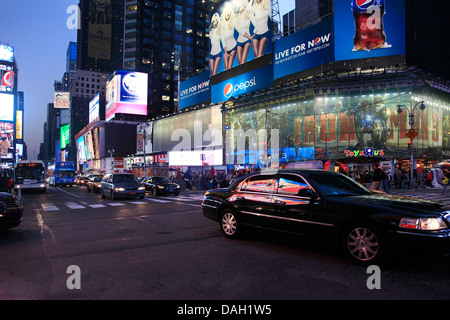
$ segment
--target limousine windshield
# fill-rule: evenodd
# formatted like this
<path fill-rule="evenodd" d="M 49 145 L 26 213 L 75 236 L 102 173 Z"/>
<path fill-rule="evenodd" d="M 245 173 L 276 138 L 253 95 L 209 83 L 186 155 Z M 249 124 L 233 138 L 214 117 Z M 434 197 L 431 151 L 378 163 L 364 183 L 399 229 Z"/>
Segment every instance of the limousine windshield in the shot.
<path fill-rule="evenodd" d="M 323 195 L 327 196 L 364 195 L 371 194 L 372 192 L 364 186 L 348 177 L 343 175 L 336 174 L 325 172 L 312 172 L 307 175 L 309 180 L 314 183 L 314 187 L 320 190 Z"/>

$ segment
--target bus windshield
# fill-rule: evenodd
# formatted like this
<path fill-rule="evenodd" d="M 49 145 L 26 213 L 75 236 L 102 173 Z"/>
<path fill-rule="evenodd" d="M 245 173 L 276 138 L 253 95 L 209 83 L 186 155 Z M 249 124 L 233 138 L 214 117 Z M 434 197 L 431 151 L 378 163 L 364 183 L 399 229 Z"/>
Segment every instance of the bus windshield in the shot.
<path fill-rule="evenodd" d="M 15 177 L 16 181 L 23 181 L 24 179 L 43 180 L 45 179 L 45 172 L 43 166 L 38 164 L 22 164 L 16 168 Z"/>

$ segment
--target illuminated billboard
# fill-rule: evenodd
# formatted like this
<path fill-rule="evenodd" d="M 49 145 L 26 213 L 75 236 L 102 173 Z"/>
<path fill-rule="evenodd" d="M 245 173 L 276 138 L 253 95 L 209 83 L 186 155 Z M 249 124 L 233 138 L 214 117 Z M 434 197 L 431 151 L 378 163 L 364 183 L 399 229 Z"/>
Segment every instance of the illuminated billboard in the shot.
<path fill-rule="evenodd" d="M 15 83 L 14 78 L 15 75 L 13 66 L 11 66 L 0 64 L 0 92 L 4 92 L 11 93 L 13 92 L 14 84 Z"/>
<path fill-rule="evenodd" d="M 203 102 L 211 100 L 210 86 L 209 71 L 206 71 L 196 76 L 181 82 L 179 92 L 179 108 L 180 110 Z"/>
<path fill-rule="evenodd" d="M 14 121 L 14 94 L 0 93 L 0 121 Z"/>
<path fill-rule="evenodd" d="M 70 141 L 70 124 L 66 124 L 68 125 L 61 126 L 60 131 L 60 148 L 63 149 L 64 149 L 69 145 Z"/>
<path fill-rule="evenodd" d="M 0 44 L 0 61 L 4 61 L 13 63 L 14 61 L 14 48 L 5 44 Z"/>
<path fill-rule="evenodd" d="M 89 123 L 93 122 L 95 119 L 99 117 L 100 113 L 100 93 L 97 93 L 95 97 L 89 102 Z"/>
<path fill-rule="evenodd" d="M 273 66 L 270 64 L 260 68 L 234 77 L 211 86 L 211 103 L 218 103 L 229 99 L 235 97 L 272 86 L 273 84 Z"/>
<path fill-rule="evenodd" d="M 209 29 L 210 49 L 210 72 L 212 76 L 229 69 L 260 57 L 272 51 L 272 35 L 271 4 L 271 0 L 255 0 L 250 2 L 247 0 L 227 0 L 222 2 L 211 11 L 211 24 Z"/>
<path fill-rule="evenodd" d="M 4 159 L 12 159 L 14 154 L 15 154 L 14 149 L 14 125 L 11 123 L 4 122 L 0 122 L 0 148 L 1 158 Z"/>
<path fill-rule="evenodd" d="M 370 58 L 405 54 L 405 0 L 334 0 L 334 7 L 335 52 L 335 60 L 337 61 Z"/>
<path fill-rule="evenodd" d="M 55 92 L 54 95 L 54 108 L 65 109 L 69 109 L 70 107 L 70 93 L 68 92 Z"/>
<path fill-rule="evenodd" d="M 181 151 L 168 151 L 169 163 L 170 166 L 202 166 L 223 165 L 223 152 L 222 148 L 217 150 Z"/>
<path fill-rule="evenodd" d="M 137 115 L 147 115 L 147 101 L 148 79 L 148 75 L 145 73 L 120 70 L 114 72 L 107 83 L 106 88 L 106 121 L 114 118 L 115 114 L 119 113 Z"/>
<path fill-rule="evenodd" d="M 289 36 L 282 38 L 274 43 L 274 78 L 276 79 L 312 68 L 329 63 L 334 61 L 333 30 L 332 19 L 328 19 L 299 31 Z"/>

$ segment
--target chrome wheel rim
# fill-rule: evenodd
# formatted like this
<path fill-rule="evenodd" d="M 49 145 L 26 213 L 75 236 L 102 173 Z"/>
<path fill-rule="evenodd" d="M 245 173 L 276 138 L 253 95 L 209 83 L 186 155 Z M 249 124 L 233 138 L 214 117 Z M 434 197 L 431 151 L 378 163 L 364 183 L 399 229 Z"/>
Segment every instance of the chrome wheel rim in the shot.
<path fill-rule="evenodd" d="M 224 214 L 222 218 L 222 229 L 224 232 L 226 234 L 231 236 L 232 235 L 236 232 L 237 226 L 237 222 L 235 217 L 232 213 L 228 212 Z"/>
<path fill-rule="evenodd" d="M 362 228 L 357 228 L 350 232 L 347 241 L 347 247 L 350 254 L 356 259 L 362 261 L 368 261 L 372 259 L 377 255 L 379 248 L 379 243 L 378 239 L 374 233 L 370 229 Z"/>

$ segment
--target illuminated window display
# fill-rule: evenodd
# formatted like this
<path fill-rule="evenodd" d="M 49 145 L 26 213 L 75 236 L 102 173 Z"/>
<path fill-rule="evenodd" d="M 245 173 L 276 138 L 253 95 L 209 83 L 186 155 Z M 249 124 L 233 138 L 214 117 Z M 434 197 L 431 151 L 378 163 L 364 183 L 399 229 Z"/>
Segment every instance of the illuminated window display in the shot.
<path fill-rule="evenodd" d="M 423 101 L 425 110 L 414 109 L 414 127 L 418 134 L 414 141 L 415 159 L 437 160 L 450 156 L 449 134 L 450 130 L 450 101 L 444 93 L 427 87 L 397 87 L 380 90 L 372 90 L 353 92 L 320 93 L 311 89 L 302 97 L 267 102 L 253 105 L 243 108 L 236 105 L 224 111 L 226 158 L 226 164 L 260 164 L 267 154 L 272 162 L 278 157 L 280 166 L 290 162 L 309 160 L 332 160 L 366 158 L 409 158 L 408 141 L 407 132 L 410 128 L 409 119 L 409 109 L 399 114 L 397 110 L 399 105 L 410 106 Z M 238 154 L 245 154 L 243 163 L 237 163 L 238 159 L 243 160 Z M 272 141 L 275 132 L 277 141 Z M 277 149 L 270 147 L 278 145 Z"/>

